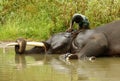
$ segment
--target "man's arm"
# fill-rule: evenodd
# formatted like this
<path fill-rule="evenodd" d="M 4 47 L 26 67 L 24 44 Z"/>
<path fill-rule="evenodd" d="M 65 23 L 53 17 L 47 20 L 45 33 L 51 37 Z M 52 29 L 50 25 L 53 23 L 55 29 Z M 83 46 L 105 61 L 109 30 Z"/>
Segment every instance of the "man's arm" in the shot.
<path fill-rule="evenodd" d="M 65 31 L 69 32 L 72 32 L 73 30 L 73 26 L 74 22 L 73 18 L 71 22 L 70 23 L 70 27 Z"/>
<path fill-rule="evenodd" d="M 70 29 L 74 28 L 73 27 L 73 23 L 74 25 L 75 18 L 72 18 L 72 21 L 70 23 Z"/>

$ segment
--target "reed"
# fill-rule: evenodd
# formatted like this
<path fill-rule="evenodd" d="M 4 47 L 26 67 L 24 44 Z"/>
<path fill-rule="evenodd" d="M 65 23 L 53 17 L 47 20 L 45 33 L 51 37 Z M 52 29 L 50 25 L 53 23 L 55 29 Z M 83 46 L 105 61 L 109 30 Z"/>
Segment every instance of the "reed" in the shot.
<path fill-rule="evenodd" d="M 69 26 L 70 20 L 73 14 L 75 13 L 79 13 L 83 14 L 87 16 L 90 22 L 90 26 L 91 28 L 95 28 L 95 27 L 112 21 L 120 19 L 120 0 L 68 0 L 61 0 L 63 1 L 57 0 L 52 1 L 50 0 L 9 0 L 1 0 L 0 3 L 0 40 L 3 41 L 7 41 L 5 40 L 11 41 L 15 40 L 20 37 L 25 38 L 28 40 L 33 40 L 40 41 L 45 40 L 53 34 L 59 32 L 65 31 Z"/>

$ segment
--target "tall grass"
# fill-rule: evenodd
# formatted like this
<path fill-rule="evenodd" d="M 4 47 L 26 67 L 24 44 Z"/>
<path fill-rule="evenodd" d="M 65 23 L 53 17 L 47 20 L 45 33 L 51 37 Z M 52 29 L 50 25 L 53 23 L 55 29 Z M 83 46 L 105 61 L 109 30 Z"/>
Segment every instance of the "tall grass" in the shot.
<path fill-rule="evenodd" d="M 0 40 L 2 41 L 7 40 L 11 41 L 15 40 L 20 37 L 25 38 L 28 40 L 45 40 L 50 36 L 55 33 L 65 31 L 69 26 L 70 20 L 73 14 L 76 13 L 81 13 L 87 16 L 90 22 L 90 27 L 93 28 L 102 24 L 104 24 L 115 20 L 119 20 L 120 18 L 120 0 L 5 0 L 7 1 L 4 0 L 0 1 L 0 23 L 1 21 L 0 28 Z"/>

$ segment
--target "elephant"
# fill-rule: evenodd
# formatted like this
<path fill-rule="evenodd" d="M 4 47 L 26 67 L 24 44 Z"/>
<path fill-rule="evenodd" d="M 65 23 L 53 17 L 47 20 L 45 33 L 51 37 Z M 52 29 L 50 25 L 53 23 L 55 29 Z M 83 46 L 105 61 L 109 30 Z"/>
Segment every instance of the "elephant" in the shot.
<path fill-rule="evenodd" d="M 65 54 L 65 58 L 70 59 L 81 59 L 87 57 L 95 57 L 112 56 L 119 56 L 120 54 L 120 24 L 120 20 L 117 20 L 104 25 L 99 26 L 93 29 L 90 29 L 79 31 L 77 34 L 72 32 L 61 32 L 54 35 L 49 38 L 48 40 L 41 42 L 40 46 L 35 46 L 35 47 L 31 49 L 26 51 L 25 49 L 26 45 L 27 42 L 23 39 L 19 39 L 17 40 L 17 44 L 15 44 L 15 51 L 17 54 L 21 54 L 28 53 L 26 54 L 33 53 L 39 53 L 56 54 Z"/>

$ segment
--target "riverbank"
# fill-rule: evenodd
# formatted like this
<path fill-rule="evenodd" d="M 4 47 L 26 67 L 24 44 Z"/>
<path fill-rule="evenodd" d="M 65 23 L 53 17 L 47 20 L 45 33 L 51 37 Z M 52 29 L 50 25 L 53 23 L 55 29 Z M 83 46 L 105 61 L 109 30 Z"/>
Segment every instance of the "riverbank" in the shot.
<path fill-rule="evenodd" d="M 68 0 L 62 1 L 53 1 L 45 0 L 47 1 L 42 1 L 34 0 L 36 1 L 26 0 L 6 0 L 8 1 L 1 0 L 0 3 L 1 3 L 0 8 L 0 41 L 13 41 L 20 37 L 24 38 L 28 40 L 40 41 L 48 39 L 49 37 L 55 33 L 59 32 L 63 32 L 68 28 L 72 17 L 74 13 L 80 13 L 84 15 L 89 19 L 90 23 L 90 27 L 93 28 L 115 20 L 119 20 L 120 18 L 120 1 L 118 0 L 92 0 L 74 1 L 75 0 L 67 1 Z M 77 28 L 76 24 L 75 27 L 76 28 Z"/>

